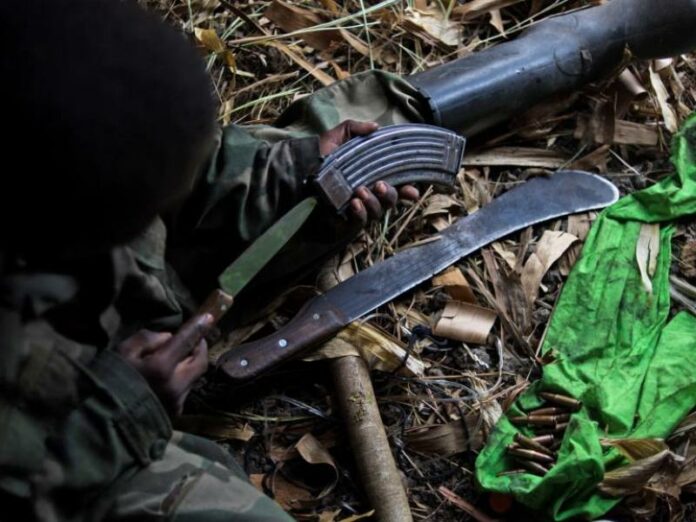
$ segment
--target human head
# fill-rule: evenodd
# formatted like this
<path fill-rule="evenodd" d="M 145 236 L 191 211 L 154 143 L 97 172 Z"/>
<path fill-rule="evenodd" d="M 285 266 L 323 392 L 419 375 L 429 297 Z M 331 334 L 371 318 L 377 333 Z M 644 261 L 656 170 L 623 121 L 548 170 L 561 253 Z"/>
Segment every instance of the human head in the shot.
<path fill-rule="evenodd" d="M 0 184 L 0 247 L 41 251 L 106 247 L 126 241 L 143 229 L 155 216 L 186 196 L 208 151 L 214 131 L 215 104 L 209 79 L 199 54 L 182 35 L 130 1 L 112 0 L 5 0 L 0 3 L 0 79 L 0 100 L 5 130 L 0 141 L 3 163 Z"/>

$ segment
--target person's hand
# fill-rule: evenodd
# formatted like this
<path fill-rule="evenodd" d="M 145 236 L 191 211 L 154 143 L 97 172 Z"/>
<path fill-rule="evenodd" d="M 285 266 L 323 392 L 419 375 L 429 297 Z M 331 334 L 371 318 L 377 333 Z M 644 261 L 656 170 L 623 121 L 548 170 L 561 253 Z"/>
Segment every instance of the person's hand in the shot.
<path fill-rule="evenodd" d="M 359 187 L 355 192 L 355 196 L 349 203 L 351 214 L 359 221 L 364 224 L 370 219 L 377 219 L 381 217 L 385 208 L 393 208 L 400 197 L 404 199 L 417 200 L 419 196 L 419 192 L 415 187 L 408 185 L 402 187 L 398 190 L 386 182 L 378 181 L 373 188 Z M 379 128 L 376 122 L 359 122 L 352 120 L 347 120 L 332 129 L 320 135 L 320 153 L 325 157 L 353 137 L 367 135 Z"/>
<path fill-rule="evenodd" d="M 118 353 L 144 377 L 169 413 L 173 416 L 180 415 L 184 402 L 193 385 L 205 372 L 208 365 L 207 344 L 204 337 L 212 325 L 213 317 L 209 314 L 195 316 L 184 324 L 176 334 L 155 332 L 143 329 L 121 343 L 117 348 Z"/>

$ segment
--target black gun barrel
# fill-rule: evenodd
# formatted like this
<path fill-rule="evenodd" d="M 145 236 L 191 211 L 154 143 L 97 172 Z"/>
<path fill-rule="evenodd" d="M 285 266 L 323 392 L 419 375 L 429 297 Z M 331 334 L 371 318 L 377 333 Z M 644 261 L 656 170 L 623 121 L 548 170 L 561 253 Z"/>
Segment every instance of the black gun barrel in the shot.
<path fill-rule="evenodd" d="M 430 123 L 448 128 L 469 136 L 521 113 L 553 95 L 570 92 L 609 73 L 622 63 L 627 49 L 637 58 L 646 59 L 674 56 L 696 48 L 696 0 L 612 0 L 606 4 L 548 19 L 533 26 L 516 39 L 413 75 L 406 78 L 418 91 L 432 113 Z"/>

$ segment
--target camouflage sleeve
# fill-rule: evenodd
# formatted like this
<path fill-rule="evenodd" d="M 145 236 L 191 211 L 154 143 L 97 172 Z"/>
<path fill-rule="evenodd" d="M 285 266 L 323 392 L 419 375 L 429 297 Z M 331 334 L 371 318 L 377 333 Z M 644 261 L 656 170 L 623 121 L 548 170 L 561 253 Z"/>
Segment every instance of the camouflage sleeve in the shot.
<path fill-rule="evenodd" d="M 190 288 L 196 298 L 201 299 L 214 287 L 217 275 L 258 236 L 304 197 L 306 189 L 305 180 L 321 165 L 318 136 L 305 133 L 288 132 L 269 126 L 242 127 L 232 124 L 220 131 L 214 151 L 191 196 L 176 216 L 167 219 L 168 238 L 167 245 L 167 259 L 186 286 Z"/>
<path fill-rule="evenodd" d="M 221 131 L 215 150 L 185 210 L 183 226 L 204 234 L 224 233 L 225 241 L 249 242 L 259 235 L 304 196 L 306 178 L 317 170 L 321 162 L 318 136 L 297 137 L 266 126 L 248 127 L 230 125 Z"/>

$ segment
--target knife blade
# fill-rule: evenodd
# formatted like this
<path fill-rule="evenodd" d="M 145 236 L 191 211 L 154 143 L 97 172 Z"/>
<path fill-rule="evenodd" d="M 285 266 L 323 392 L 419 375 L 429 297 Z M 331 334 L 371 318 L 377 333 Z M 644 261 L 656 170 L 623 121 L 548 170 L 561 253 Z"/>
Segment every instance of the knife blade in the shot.
<path fill-rule="evenodd" d="M 211 293 L 200 307 L 196 315 L 210 313 L 213 317 L 213 325 L 227 312 L 233 303 L 235 297 L 278 252 L 297 231 L 307 219 L 314 209 L 318 200 L 312 196 L 301 201 L 261 235 L 233 262 L 218 276 L 218 283 L 220 287 Z"/>
<path fill-rule="evenodd" d="M 388 259 L 361 272 L 308 302 L 288 324 L 269 336 L 231 348 L 218 359 L 218 368 L 231 379 L 240 383 L 255 378 L 277 365 L 328 339 L 348 324 L 440 272 L 461 258 L 496 240 L 532 225 L 558 217 L 605 207 L 618 200 L 618 190 L 610 182 L 593 174 L 576 171 L 562 171 L 548 177 L 535 178 L 506 192 L 478 211 L 459 220 L 439 234 L 438 240 L 402 251 Z"/>

